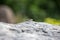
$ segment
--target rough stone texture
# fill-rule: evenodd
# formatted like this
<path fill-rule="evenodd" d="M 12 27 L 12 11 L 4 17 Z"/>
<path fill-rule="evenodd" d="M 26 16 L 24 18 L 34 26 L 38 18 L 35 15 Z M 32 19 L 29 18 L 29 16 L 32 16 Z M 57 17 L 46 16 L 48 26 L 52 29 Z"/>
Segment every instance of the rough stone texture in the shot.
<path fill-rule="evenodd" d="M 60 27 L 55 25 L 50 24 L 42 22 L 36 22 L 29 20 L 30 21 L 26 21 L 21 23 L 16 24 L 12 24 L 4 23 L 0 22 L 0 40 L 60 40 Z"/>

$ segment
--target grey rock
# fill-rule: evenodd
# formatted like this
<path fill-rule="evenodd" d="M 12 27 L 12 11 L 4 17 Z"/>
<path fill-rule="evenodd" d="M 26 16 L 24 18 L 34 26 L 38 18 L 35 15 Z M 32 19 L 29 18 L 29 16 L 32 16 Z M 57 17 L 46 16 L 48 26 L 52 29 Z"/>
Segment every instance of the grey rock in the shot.
<path fill-rule="evenodd" d="M 60 40 L 60 26 L 58 26 L 46 23 L 42 22 L 37 22 L 30 20 L 28 21 L 23 22 L 21 23 L 15 24 L 11 24 L 0 22 L 0 40 Z"/>

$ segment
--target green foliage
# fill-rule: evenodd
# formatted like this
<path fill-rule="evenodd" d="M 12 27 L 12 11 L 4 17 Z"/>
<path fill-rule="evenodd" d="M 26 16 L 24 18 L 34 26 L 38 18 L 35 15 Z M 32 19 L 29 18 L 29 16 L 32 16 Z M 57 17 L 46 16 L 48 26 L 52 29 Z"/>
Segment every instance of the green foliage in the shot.
<path fill-rule="evenodd" d="M 58 19 L 60 19 L 60 1 L 59 3 L 60 0 L 0 0 L 0 4 L 8 5 L 9 6 L 13 9 L 16 14 L 19 12 L 19 15 L 20 13 L 27 16 L 28 18 L 33 19 L 36 21 L 44 21 L 44 19 L 48 17 Z M 21 16 L 22 15 L 20 15 L 20 16 Z"/>
<path fill-rule="evenodd" d="M 48 23 L 56 25 L 60 25 L 60 20 L 58 20 L 51 18 L 45 18 L 45 20 L 44 21 Z"/>

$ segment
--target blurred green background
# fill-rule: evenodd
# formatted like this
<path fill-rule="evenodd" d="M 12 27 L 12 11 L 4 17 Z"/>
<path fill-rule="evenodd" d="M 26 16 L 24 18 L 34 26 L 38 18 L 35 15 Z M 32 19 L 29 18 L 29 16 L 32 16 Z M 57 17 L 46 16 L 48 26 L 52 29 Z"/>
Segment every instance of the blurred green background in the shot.
<path fill-rule="evenodd" d="M 46 22 L 53 24 L 57 24 L 60 25 L 60 0 L 0 0 L 0 5 L 6 5 L 10 7 L 11 7 L 14 12 L 14 14 L 16 17 L 16 21 L 17 23 L 20 22 L 27 20 L 32 19 L 35 21 L 41 22 L 39 21 Z"/>

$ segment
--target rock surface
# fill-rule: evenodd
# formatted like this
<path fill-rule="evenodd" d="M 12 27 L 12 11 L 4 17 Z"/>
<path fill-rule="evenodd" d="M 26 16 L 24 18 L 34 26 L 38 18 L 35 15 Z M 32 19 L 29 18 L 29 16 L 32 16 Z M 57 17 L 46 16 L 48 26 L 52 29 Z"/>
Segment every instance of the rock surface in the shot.
<path fill-rule="evenodd" d="M 57 26 L 50 24 L 42 22 L 36 22 L 29 20 L 30 21 L 26 21 L 21 23 L 16 24 L 12 24 L 4 23 L 0 22 L 0 40 L 60 40 L 60 27 L 58 26 Z"/>

